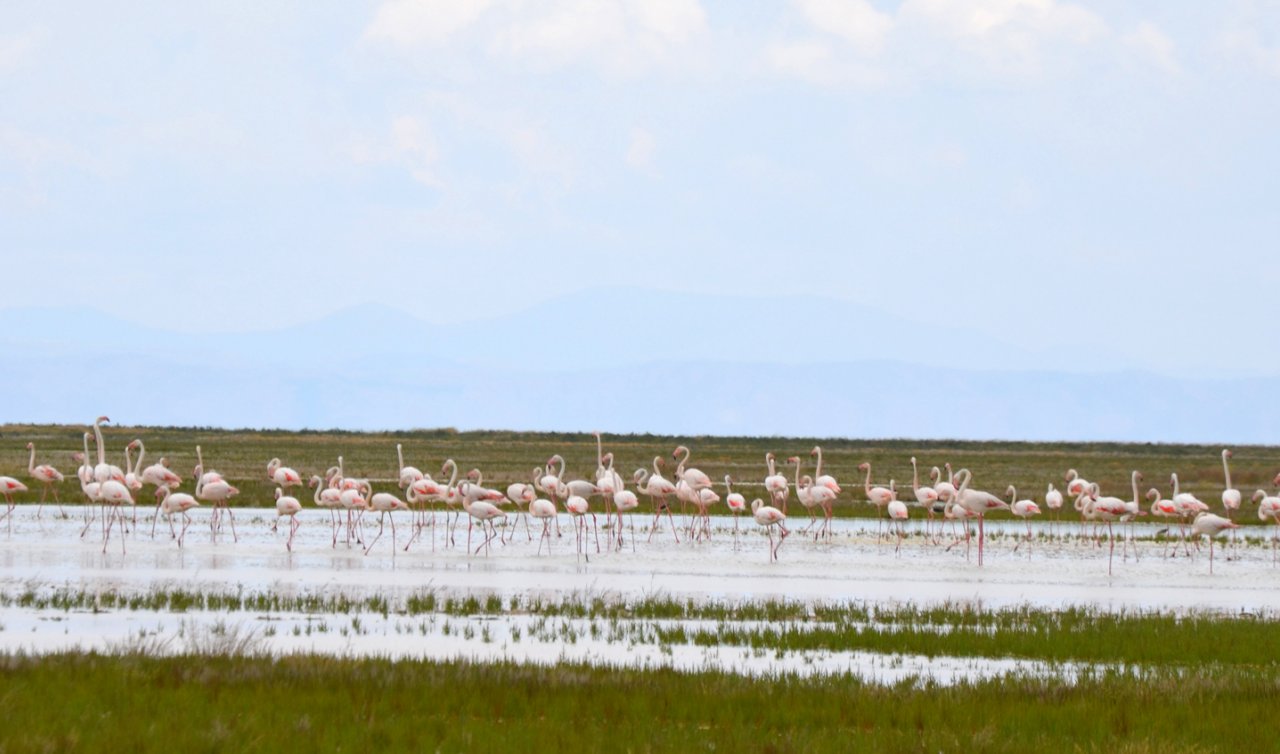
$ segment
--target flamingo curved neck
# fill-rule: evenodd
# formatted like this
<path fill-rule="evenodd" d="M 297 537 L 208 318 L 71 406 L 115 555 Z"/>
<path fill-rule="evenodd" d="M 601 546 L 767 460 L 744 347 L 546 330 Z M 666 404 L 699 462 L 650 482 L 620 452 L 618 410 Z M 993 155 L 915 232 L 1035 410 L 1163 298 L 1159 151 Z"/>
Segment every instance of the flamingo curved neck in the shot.
<path fill-rule="evenodd" d="M 870 496 L 872 487 L 871 484 L 871 467 L 869 462 L 867 465 L 864 486 L 866 493 Z"/>
<path fill-rule="evenodd" d="M 95 441 L 97 445 L 98 461 L 100 465 L 106 463 L 105 454 L 105 449 L 100 424 L 100 419 L 95 419 L 94 426 Z"/>

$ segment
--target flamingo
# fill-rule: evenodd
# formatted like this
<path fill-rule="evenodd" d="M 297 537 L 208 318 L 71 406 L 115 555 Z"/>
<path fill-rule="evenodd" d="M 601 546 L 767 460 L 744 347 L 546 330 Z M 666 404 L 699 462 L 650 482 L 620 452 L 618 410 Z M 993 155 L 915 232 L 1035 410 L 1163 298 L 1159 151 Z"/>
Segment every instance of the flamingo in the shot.
<path fill-rule="evenodd" d="M 777 552 L 783 542 L 790 532 L 785 525 L 786 516 L 783 512 L 772 506 L 763 505 L 762 499 L 756 498 L 751 502 L 751 510 L 758 525 L 765 527 L 770 541 L 770 562 L 778 560 Z M 780 531 L 780 537 L 776 546 L 773 541 L 773 530 L 776 526 Z"/>
<path fill-rule="evenodd" d="M 858 470 L 866 472 L 864 487 L 869 503 L 876 505 L 882 513 L 894 496 L 890 490 L 884 487 L 878 486 L 873 487 L 871 483 L 871 465 L 868 461 L 859 465 Z M 883 524 L 883 519 L 878 516 L 878 541 L 881 535 L 880 528 Z"/>
<path fill-rule="evenodd" d="M 134 501 L 128 489 L 124 483 L 113 478 L 109 478 L 105 481 L 99 482 L 98 497 L 107 511 L 103 550 L 104 554 L 107 549 L 113 519 L 119 522 L 122 555 L 125 551 L 125 536 L 126 532 L 123 516 L 121 512 L 122 506 L 126 504 L 133 505 Z"/>
<path fill-rule="evenodd" d="M 815 445 L 810 453 L 811 457 L 816 456 L 816 465 L 814 475 L 814 481 L 816 486 L 828 488 L 837 496 L 841 493 L 841 489 L 837 481 L 833 476 L 822 473 L 823 456 L 821 447 Z"/>
<path fill-rule="evenodd" d="M 1081 476 L 1073 467 L 1067 471 L 1065 478 L 1067 485 L 1067 494 L 1074 496 L 1078 496 L 1089 488 L 1090 482 Z"/>
<path fill-rule="evenodd" d="M 985 514 L 989 511 L 1008 508 L 1008 504 L 1001 498 L 988 492 L 968 488 L 972 478 L 972 473 L 967 469 L 963 469 L 956 473 L 961 476 L 961 483 L 957 490 L 955 497 L 955 503 L 969 514 L 977 517 L 979 526 L 978 564 L 980 568 L 984 562 L 984 528 Z M 969 530 L 966 524 L 966 544 L 969 538 Z"/>
<path fill-rule="evenodd" d="M 1149 509 L 1150 515 L 1168 519 L 1178 519 L 1180 538 L 1189 556 L 1189 549 L 1186 545 L 1186 519 L 1177 505 L 1171 499 L 1161 499 L 1159 490 L 1151 487 L 1146 494 L 1146 498 L 1152 501 Z M 1169 557 L 1169 548 L 1166 548 L 1165 557 Z M 1163 533 L 1166 529 L 1158 533 Z"/>
<path fill-rule="evenodd" d="M 768 452 L 765 457 L 768 473 L 764 481 L 764 485 L 774 506 L 781 508 L 782 512 L 786 513 L 789 491 L 789 483 L 785 475 L 776 472 L 776 457 L 774 453 Z"/>
<path fill-rule="evenodd" d="M 1031 555 L 1032 532 L 1030 521 L 1031 516 L 1040 515 L 1041 511 L 1034 501 L 1029 499 L 1017 500 L 1017 491 L 1015 486 L 1009 485 L 1005 493 L 1010 497 L 1010 510 L 1013 515 L 1023 519 L 1026 525 L 1026 542 L 1028 546 L 1028 559 Z M 1015 553 L 1020 546 L 1021 541 L 1015 548 Z"/>
<path fill-rule="evenodd" d="M 216 543 L 216 536 L 221 524 L 221 512 L 225 510 L 229 518 L 233 535 L 233 541 L 238 542 L 238 535 L 235 528 L 234 516 L 228 504 L 231 497 L 239 494 L 239 490 L 214 473 L 214 479 L 209 479 L 210 474 L 203 472 L 202 466 L 197 466 L 195 476 L 198 481 L 195 491 L 195 498 L 214 504 L 211 519 L 211 539 Z"/>
<path fill-rule="evenodd" d="M 368 503 L 365 484 L 353 488 L 346 487 L 339 490 L 339 509 L 346 510 L 346 545 L 350 547 L 352 534 L 355 533 L 357 545 L 363 545 L 362 515 Z"/>
<path fill-rule="evenodd" d="M 181 477 L 169 469 L 167 458 L 161 457 L 158 462 L 144 468 L 138 477 L 143 484 L 149 484 L 156 487 L 155 497 L 159 500 L 161 496 L 160 487 L 167 487 L 174 491 L 181 486 Z M 144 462 L 146 450 L 145 445 L 141 439 L 133 441 L 137 445 L 139 453 L 135 468 L 141 467 Z"/>
<path fill-rule="evenodd" d="M 600 552 L 597 523 L 595 514 L 590 512 L 588 500 L 580 495 L 570 494 L 565 501 L 565 508 L 574 520 L 578 552 L 580 557 L 584 555 L 583 551 L 585 542 L 586 515 L 591 514 L 593 528 L 596 537 L 597 553 Z M 589 563 L 589 554 L 585 557 Z"/>
<path fill-rule="evenodd" d="M 900 555 L 900 549 L 904 535 L 904 525 L 910 515 L 906 504 L 896 498 L 896 483 L 891 479 L 890 484 L 890 490 L 893 495 L 893 499 L 888 504 L 886 509 L 888 516 L 895 526 L 897 538 L 895 549 L 895 555 Z"/>
<path fill-rule="evenodd" d="M 33 442 L 28 442 L 26 448 L 30 451 L 28 469 L 28 473 L 31 478 L 44 486 L 37 510 L 37 519 L 41 514 L 43 505 L 49 492 L 52 491 L 55 501 L 59 504 L 60 514 L 64 514 L 58 495 L 56 484 L 64 481 L 64 475 L 51 465 L 46 464 L 36 465 L 35 460 L 36 450 Z"/>
<path fill-rule="evenodd" d="M 1228 461 L 1233 455 L 1229 449 L 1223 449 L 1221 453 L 1225 482 L 1225 487 L 1222 493 L 1221 498 L 1227 517 L 1233 521 L 1235 513 L 1239 508 L 1243 497 L 1238 489 L 1233 488 L 1229 468 Z M 1236 532 L 1232 530 L 1232 544 L 1237 546 Z"/>
<path fill-rule="evenodd" d="M 659 468 L 663 462 L 661 456 L 655 456 L 653 462 L 653 469 L 652 473 L 645 469 L 638 469 L 632 476 L 640 492 L 650 497 L 654 508 L 654 517 L 648 541 L 652 541 L 653 534 L 657 531 L 659 520 L 662 513 L 666 512 L 673 531 L 673 535 L 677 544 L 679 543 L 678 536 L 670 508 L 667 502 L 667 497 L 675 493 L 676 489 L 675 485 L 661 475 Z"/>
<path fill-rule="evenodd" d="M 284 466 L 279 458 L 273 458 L 268 462 L 267 469 L 267 473 L 268 479 L 284 489 L 295 486 L 300 486 L 303 484 L 301 476 L 298 472 L 291 468 Z"/>
<path fill-rule="evenodd" d="M 613 496 L 613 503 L 620 523 L 623 512 L 627 513 L 632 535 L 633 553 L 635 549 L 634 523 L 632 519 L 634 515 L 633 511 L 637 509 L 639 505 L 638 497 L 634 492 L 624 489 L 619 489 Z M 619 522 L 617 540 L 619 549 L 623 547 L 622 529 Z"/>
<path fill-rule="evenodd" d="M 188 511 L 200 505 L 192 496 L 185 493 L 176 493 L 166 486 L 160 488 L 157 492 L 160 499 L 160 512 L 157 517 L 161 514 L 165 515 L 171 529 L 171 536 L 176 539 L 180 548 L 183 546 L 186 532 L 191 522 Z M 180 533 L 174 531 L 172 516 L 179 513 L 183 516 L 184 522 Z M 153 538 L 154 536 L 154 520 L 153 522 Z"/>
<path fill-rule="evenodd" d="M 402 445 L 398 442 L 396 446 L 398 462 L 398 484 L 401 489 L 405 489 L 416 482 L 421 480 L 426 476 L 418 469 L 411 466 L 405 466 L 403 456 Z"/>
<path fill-rule="evenodd" d="M 682 481 L 687 485 L 689 491 L 685 496 L 677 495 L 682 504 L 682 516 L 686 516 L 685 502 L 693 503 L 696 507 L 700 499 L 701 490 L 711 488 L 712 482 L 708 475 L 696 468 L 685 468 L 691 453 L 689 448 L 681 444 L 672 452 L 672 458 L 678 460 L 675 476 L 678 483 Z"/>
<path fill-rule="evenodd" d="M 339 525 L 336 510 L 341 504 L 340 498 L 341 494 L 339 490 L 323 485 L 321 477 L 313 474 L 309 486 L 316 488 L 313 500 L 317 507 L 330 510 L 331 516 L 332 538 L 332 547 L 336 548 L 338 525 Z"/>
<path fill-rule="evenodd" d="M 697 528 L 697 537 L 699 541 L 704 535 L 709 540 L 711 535 L 710 520 L 708 511 L 711 506 L 720 501 L 720 497 L 713 489 L 700 489 L 695 494 L 694 504 L 697 510 L 695 520 Z M 691 537 L 693 532 L 691 528 Z"/>
<path fill-rule="evenodd" d="M 1192 533 L 1196 536 L 1197 549 L 1201 537 L 1208 537 L 1210 546 L 1210 574 L 1213 574 L 1214 544 L 1214 538 L 1224 531 L 1237 529 L 1240 525 L 1229 519 L 1207 512 L 1202 512 L 1196 518 L 1192 525 Z"/>
<path fill-rule="evenodd" d="M 393 559 L 396 552 L 396 528 L 393 515 L 395 511 L 409 511 L 409 505 L 404 501 L 389 493 L 379 493 L 369 496 L 366 506 L 367 511 L 379 513 L 379 532 L 365 548 L 365 556 L 369 553 L 382 535 L 385 524 L 385 518 L 390 517 L 392 529 L 392 549 Z"/>
<path fill-rule="evenodd" d="M 1099 496 L 1097 483 L 1090 483 L 1090 493 L 1087 500 L 1084 504 L 1084 513 L 1086 518 L 1095 521 L 1102 521 L 1106 523 L 1108 528 L 1109 556 L 1108 575 L 1113 574 L 1114 544 L 1113 522 L 1119 520 L 1129 512 L 1125 500 L 1111 496 Z M 1135 471 L 1133 477 L 1135 488 L 1135 498 L 1137 497 L 1136 488 L 1136 482 L 1140 475 Z M 1127 540 L 1126 542 L 1126 556 L 1127 554 Z"/>
<path fill-rule="evenodd" d="M 517 482 L 507 486 L 506 496 L 516 507 L 520 515 L 525 521 L 527 538 L 531 541 L 531 534 L 529 530 L 527 507 L 537 496 L 536 482 L 544 470 L 540 467 L 533 470 L 533 484 Z"/>
<path fill-rule="evenodd" d="M 212 470 L 204 471 L 205 467 L 203 463 L 201 445 L 196 445 L 197 459 L 197 465 L 194 478 L 198 486 L 201 481 L 207 484 L 223 480 L 220 473 Z"/>
<path fill-rule="evenodd" d="M 829 487 L 817 484 L 806 474 L 802 481 L 806 494 L 802 495 L 799 491 L 801 486 L 797 485 L 798 497 L 803 501 L 807 497 L 814 508 L 820 508 L 824 511 L 825 517 L 814 537 L 816 542 L 824 534 L 830 536 L 831 532 L 830 528 L 832 517 L 832 507 L 837 493 Z"/>
<path fill-rule="evenodd" d="M 738 517 L 746 508 L 746 504 L 744 496 L 739 493 L 735 493 L 732 488 L 733 481 L 730 475 L 726 475 L 724 479 L 726 490 L 726 495 L 725 499 L 727 507 L 733 516 L 734 524 L 735 528 L 734 533 L 734 549 L 737 550 L 738 546 L 738 534 L 739 530 Z"/>
<path fill-rule="evenodd" d="M 1144 516 L 1148 513 L 1142 510 L 1138 489 L 1138 482 L 1142 481 L 1144 477 L 1139 471 L 1133 470 L 1131 478 L 1133 499 L 1125 504 L 1126 512 L 1120 520 L 1128 525 L 1125 532 L 1126 540 L 1125 552 L 1127 556 L 1128 542 L 1134 538 L 1134 520 L 1138 517 Z M 1136 541 L 1134 541 L 1135 560 L 1138 560 L 1138 550 Z"/>
<path fill-rule="evenodd" d="M 1276 532 L 1280 530 L 1280 497 L 1270 496 L 1262 489 L 1257 489 L 1252 498 L 1252 501 L 1259 504 L 1258 511 L 1258 518 L 1264 523 L 1269 517 L 1276 526 L 1273 532 L 1273 564 L 1277 561 Z"/>
<path fill-rule="evenodd" d="M 558 454 L 554 454 L 547 462 L 544 475 L 535 484 L 539 491 L 549 496 L 554 504 L 558 504 L 560 499 L 561 480 L 565 464 L 564 459 Z M 555 519 L 557 536 L 561 536 L 559 528 L 558 515 Z M 558 462 L 558 470 L 553 468 Z"/>
<path fill-rule="evenodd" d="M 107 416 L 101 416 L 94 420 L 93 428 L 97 450 L 98 462 L 94 467 L 94 481 L 101 483 L 111 479 L 123 484 L 125 480 L 123 471 L 118 467 L 106 463 L 106 457 L 105 446 L 101 429 L 101 424 L 111 421 Z"/>
<path fill-rule="evenodd" d="M 538 498 L 529 503 L 528 510 L 528 515 L 543 522 L 543 530 L 539 542 L 538 554 L 540 554 L 543 540 L 547 541 L 549 555 L 551 546 L 550 531 L 551 521 L 559 516 L 555 503 L 549 500 Z"/>
<path fill-rule="evenodd" d="M 952 480 L 953 476 L 951 470 L 951 464 L 945 464 L 946 472 L 946 478 L 942 479 L 942 471 L 936 466 L 931 469 L 930 477 L 934 484 L 934 489 L 938 495 L 939 500 L 945 503 L 952 501 L 957 490 Z"/>
<path fill-rule="evenodd" d="M 477 554 L 482 547 L 486 549 L 486 555 L 490 553 L 489 545 L 492 539 L 498 535 L 493 522 L 499 518 L 505 519 L 505 514 L 495 505 L 487 500 L 479 499 L 472 501 L 465 495 L 461 495 L 461 505 L 470 518 L 479 523 L 483 533 L 488 529 L 489 533 L 486 539 L 478 546 L 473 554 Z M 467 548 L 470 552 L 470 525 L 469 525 Z"/>
<path fill-rule="evenodd" d="M 462 499 L 459 493 L 457 481 L 458 469 L 455 459 L 449 458 L 442 464 L 441 473 L 442 478 L 447 472 L 450 476 L 449 481 L 441 492 L 441 499 L 446 507 L 446 527 L 447 541 L 450 547 L 454 545 L 454 528 L 456 524 L 458 513 L 457 509 L 461 507 Z M 434 548 L 434 532 L 433 534 L 433 550 Z"/>
<path fill-rule="evenodd" d="M 421 532 L 427 525 L 427 517 L 429 512 L 432 531 L 432 550 L 435 551 L 435 515 L 431 503 L 444 500 L 443 488 L 428 475 L 424 475 L 422 479 L 415 481 L 406 488 L 406 495 L 408 503 L 415 509 L 415 517 L 413 531 L 404 549 L 406 553 L 412 544 L 420 536 Z"/>
<path fill-rule="evenodd" d="M 807 532 L 818 522 L 814 510 L 817 504 L 813 494 L 813 487 L 811 483 L 802 485 L 801 468 L 801 458 L 797 456 L 792 456 L 787 459 L 786 464 L 795 466 L 794 477 L 794 482 L 797 498 L 809 515 L 810 523 L 803 531 Z M 806 475 L 808 479 L 812 480 Z"/>
<path fill-rule="evenodd" d="M 1201 501 L 1192 494 L 1180 491 L 1178 475 L 1174 472 L 1171 476 L 1171 480 L 1174 490 L 1172 500 L 1180 509 L 1186 512 L 1184 515 L 1194 515 L 1200 512 L 1208 512 L 1208 505 Z"/>
<path fill-rule="evenodd" d="M 285 517 L 290 517 L 290 531 L 286 546 L 287 550 L 291 552 L 293 539 L 300 524 L 295 516 L 301 511 L 302 506 L 297 498 L 285 494 L 283 487 L 277 487 L 274 494 L 276 502 L 276 517 L 272 527 L 273 533 L 277 530 L 279 519 Z"/>
<path fill-rule="evenodd" d="M 624 488 L 624 482 L 621 476 L 613 467 L 613 453 L 603 453 L 601 432 L 597 431 L 593 433 L 597 443 L 597 468 L 595 474 L 596 482 L 604 499 L 606 519 L 606 528 L 610 525 L 611 510 L 615 493 Z M 618 517 L 619 527 L 621 524 L 621 513 Z"/>
<path fill-rule="evenodd" d="M 4 498 L 7 504 L 7 509 L 5 514 L 1 518 L 9 518 L 9 526 L 12 527 L 12 520 L 11 515 L 15 509 L 16 504 L 13 499 L 13 495 L 21 492 L 26 492 L 28 489 L 25 484 L 12 477 L 6 476 L 0 476 L 0 493 Z"/>
<path fill-rule="evenodd" d="M 916 457 L 912 456 L 910 459 L 913 470 L 912 488 L 917 501 L 925 510 L 928 518 L 926 525 L 926 534 L 930 533 L 935 516 L 934 506 L 939 502 L 939 495 L 936 489 L 930 486 L 918 484 L 918 470 Z"/>
<path fill-rule="evenodd" d="M 1056 489 L 1053 483 L 1049 483 L 1044 497 L 1045 505 L 1049 510 L 1055 526 L 1059 512 L 1063 505 L 1064 499 L 1062 493 Z"/>

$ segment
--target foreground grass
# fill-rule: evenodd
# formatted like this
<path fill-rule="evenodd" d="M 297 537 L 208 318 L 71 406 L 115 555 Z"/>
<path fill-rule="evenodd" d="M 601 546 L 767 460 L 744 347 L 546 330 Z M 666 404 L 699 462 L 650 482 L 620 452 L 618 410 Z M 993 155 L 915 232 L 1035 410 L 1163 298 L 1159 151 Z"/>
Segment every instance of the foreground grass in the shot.
<path fill-rule="evenodd" d="M 709 474 L 723 495 L 723 475 L 732 473 L 744 495 L 760 495 L 765 452 L 774 451 L 781 461 L 792 454 L 803 458 L 806 474 L 814 471 L 809 451 L 816 443 L 824 447 L 824 472 L 835 475 L 845 489 L 836 505 L 837 516 L 875 516 L 878 509 L 865 503 L 858 463 L 870 461 L 878 485 L 895 478 L 905 500 L 912 500 L 910 456 L 918 456 L 924 482 L 929 468 L 947 463 L 973 469 L 975 486 L 1001 494 L 1009 483 L 1017 486 L 1022 497 L 1041 498 L 1049 481 L 1061 488 L 1064 473 L 1070 466 L 1101 485 L 1106 493 L 1128 498 L 1130 470 L 1141 469 L 1148 485 L 1166 489 L 1171 471 L 1179 474 L 1183 491 L 1193 492 L 1216 507 L 1223 481 L 1219 446 L 1103 443 L 1045 443 L 664 436 L 605 436 L 605 449 L 616 452 L 618 469 L 630 485 L 631 472 L 662 455 L 667 461 L 666 477 L 675 474 L 670 454 L 678 443 L 693 449 L 692 464 Z M 136 437 L 145 440 L 148 464 L 165 455 L 190 491 L 196 444 L 202 446 L 207 467 L 220 471 L 242 490 L 234 505 L 271 505 L 274 486 L 265 479 L 266 461 L 275 456 L 306 475 L 323 473 L 342 454 L 347 475 L 382 480 L 379 489 L 393 489 L 397 473 L 395 444 L 403 444 L 406 463 L 437 476 L 444 458 L 454 457 L 463 469 L 482 468 L 487 485 L 503 488 L 513 481 L 528 481 L 533 469 L 555 452 L 566 458 L 568 478 L 590 478 L 596 466 L 595 438 L 586 433 L 462 432 L 445 429 L 392 432 L 301 432 L 110 426 L 104 430 L 109 462 L 124 466 L 123 446 Z M 59 490 L 64 499 L 81 499 L 69 453 L 81 449 L 84 426 L 18 425 L 0 425 L 0 473 L 26 479 L 26 441 L 36 442 L 39 463 L 52 463 L 69 476 Z M 1233 447 L 1232 473 L 1234 485 L 1245 493 L 1243 523 L 1258 523 L 1248 498 L 1256 487 L 1269 488 L 1280 463 L 1280 452 L 1265 446 Z M 40 495 L 34 487 L 21 500 L 34 502 Z M 805 512 L 794 504 L 794 515 L 801 519 Z M 790 479 L 793 470 L 779 466 Z"/>
<path fill-rule="evenodd" d="M 1279 686 L 1272 672 L 1212 667 L 1187 673 L 1101 674 L 1072 683 L 1017 677 L 952 687 L 876 686 L 845 677 L 754 679 L 719 673 L 624 670 L 294 657 L 275 659 L 218 656 L 148 657 L 71 654 L 37 658 L 9 656 L 0 660 L 6 725 L 0 728 L 0 751 L 422 751 L 795 751 L 1067 751 L 1148 752 L 1240 750 L 1268 735 L 1243 720 L 1270 720 Z"/>

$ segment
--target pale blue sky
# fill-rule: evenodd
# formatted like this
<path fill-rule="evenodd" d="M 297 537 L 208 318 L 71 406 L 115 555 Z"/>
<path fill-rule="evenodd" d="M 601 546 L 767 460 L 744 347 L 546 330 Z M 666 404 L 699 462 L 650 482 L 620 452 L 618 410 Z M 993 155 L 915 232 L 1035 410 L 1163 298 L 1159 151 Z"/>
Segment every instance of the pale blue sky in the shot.
<path fill-rule="evenodd" d="M 296 323 L 374 300 L 434 321 L 460 321 L 515 311 L 540 301 L 602 285 L 754 295 L 797 294 L 885 307 L 906 318 L 966 327 L 1023 345 L 1057 348 L 1063 365 L 1087 363 L 1098 354 L 1133 353 L 1133 364 L 1163 372 L 1280 374 L 1275 307 L 1280 280 L 1280 2 L 1064 2 L 1056 0 L 797 0 L 771 3 L 698 0 L 393 0 L 367 3 L 255 2 L 53 3 L 16 1 L 0 5 L 0 233 L 6 283 L 0 308 L 69 302 L 188 331 L 245 329 Z"/>

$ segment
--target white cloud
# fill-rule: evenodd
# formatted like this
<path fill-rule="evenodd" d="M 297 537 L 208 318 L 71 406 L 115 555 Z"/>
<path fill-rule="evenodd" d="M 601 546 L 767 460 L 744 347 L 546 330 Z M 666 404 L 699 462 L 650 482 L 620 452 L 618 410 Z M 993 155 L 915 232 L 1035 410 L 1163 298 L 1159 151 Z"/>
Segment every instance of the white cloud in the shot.
<path fill-rule="evenodd" d="M 817 28 L 848 40 L 859 52 L 870 55 L 878 54 L 882 50 L 893 25 L 893 18 L 889 15 L 878 11 L 866 0 L 797 0 L 797 4 L 805 18 Z"/>
<path fill-rule="evenodd" d="M 441 43 L 475 23 L 491 4 L 491 0 L 389 0 L 378 9 L 373 20 L 364 33 L 366 39 L 385 39 L 400 45 L 429 44 Z"/>
<path fill-rule="evenodd" d="M 451 41 L 467 45 L 488 55 L 553 66 L 583 63 L 629 71 L 669 63 L 678 53 L 686 50 L 707 28 L 705 13 L 697 0 L 553 0 L 536 4 L 517 0 L 390 0 L 379 9 L 364 35 L 367 40 L 387 40 L 402 46 L 441 46 Z"/>
<path fill-rule="evenodd" d="M 1142 22 L 1136 30 L 1122 38 L 1123 44 L 1147 61 L 1166 72 L 1175 73 L 1180 70 L 1175 53 L 1175 42 L 1152 23 Z"/>
<path fill-rule="evenodd" d="M 826 86 L 850 84 L 866 87 L 874 86 L 883 82 L 884 76 L 879 69 L 856 60 L 847 59 L 836 52 L 828 42 L 812 39 L 771 44 L 766 53 L 769 64 L 774 70 L 814 84 Z"/>
<path fill-rule="evenodd" d="M 650 174 L 654 173 L 654 163 L 657 145 L 653 134 L 645 129 L 637 127 L 632 130 L 630 142 L 625 158 L 626 164 L 639 171 Z"/>
<path fill-rule="evenodd" d="M 1222 34 L 1217 38 L 1217 46 L 1226 56 L 1243 62 L 1256 70 L 1271 76 L 1280 77 L 1280 46 L 1271 47 L 1264 44 L 1254 28 L 1236 28 Z"/>
<path fill-rule="evenodd" d="M 434 136 L 424 121 L 413 116 L 403 115 L 394 119 L 392 123 L 392 136 L 394 147 L 399 155 L 408 160 L 413 178 L 424 185 L 438 188 L 442 185 L 435 171 L 439 158 L 439 150 Z"/>

